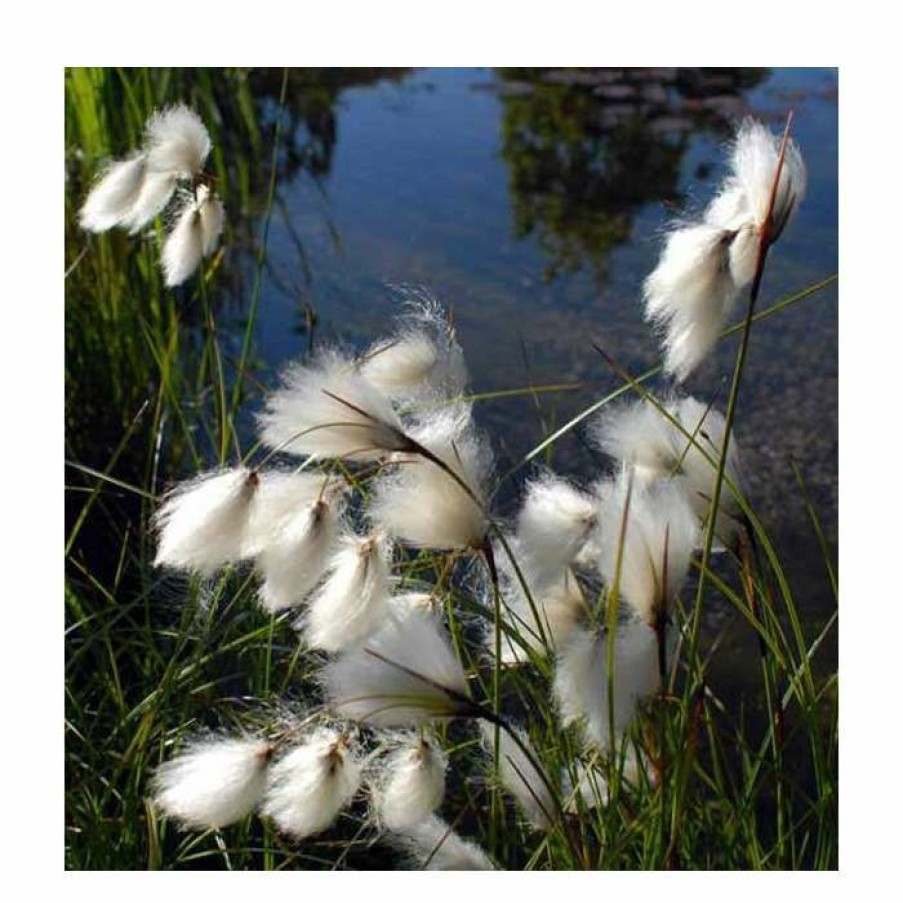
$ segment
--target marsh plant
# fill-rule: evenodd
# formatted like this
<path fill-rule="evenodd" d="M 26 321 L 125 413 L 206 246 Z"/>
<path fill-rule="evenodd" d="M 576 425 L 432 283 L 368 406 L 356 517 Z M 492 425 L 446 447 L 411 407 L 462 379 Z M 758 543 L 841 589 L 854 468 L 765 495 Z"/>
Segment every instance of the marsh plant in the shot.
<path fill-rule="evenodd" d="M 269 618 L 269 637 L 296 632 L 294 659 L 308 663 L 303 693 L 235 711 L 242 730 L 203 733 L 174 724 L 163 762 L 146 788 L 154 810 L 188 831 L 228 832 L 230 826 L 259 816 L 290 847 L 333 832 L 332 863 L 372 847 L 386 862 L 428 869 L 573 868 L 706 865 L 698 851 L 710 834 L 756 850 L 743 864 L 774 865 L 831 861 L 831 804 L 810 655 L 789 602 L 790 639 L 777 612 L 783 579 L 771 545 L 744 494 L 743 456 L 732 430 L 751 320 L 767 255 L 804 196 L 805 168 L 793 141 L 749 120 L 735 134 L 728 178 L 699 219 L 676 222 L 642 291 L 647 317 L 662 336 L 666 385 L 655 393 L 603 351 L 624 386 L 580 417 L 588 442 L 611 463 L 582 485 L 575 477 L 538 467 L 528 480 L 513 518 L 495 510 L 500 475 L 491 440 L 480 427 L 463 354 L 449 313 L 424 294 L 408 299 L 392 331 L 362 351 L 326 346 L 287 368 L 255 414 L 259 441 L 251 454 L 172 487 L 154 514 L 157 568 L 185 574 L 193 587 L 223 587 L 236 574 L 253 585 L 254 602 Z M 142 228 L 178 195 L 180 206 L 161 258 L 169 286 L 186 280 L 217 244 L 224 214 L 202 169 L 211 141 L 196 114 L 179 105 L 152 117 L 143 149 L 107 169 L 81 209 L 85 229 Z M 759 642 L 766 722 L 759 748 L 740 738 L 740 765 L 726 763 L 720 734 L 729 715 L 707 679 L 707 653 L 699 643 L 701 612 L 713 586 L 743 615 Z M 679 385 L 706 358 L 744 294 L 748 312 L 727 408 L 684 394 Z M 782 730 L 794 716 L 812 733 L 816 797 L 805 806 L 784 782 Z M 763 817 L 759 787 L 767 779 L 769 813 Z"/>

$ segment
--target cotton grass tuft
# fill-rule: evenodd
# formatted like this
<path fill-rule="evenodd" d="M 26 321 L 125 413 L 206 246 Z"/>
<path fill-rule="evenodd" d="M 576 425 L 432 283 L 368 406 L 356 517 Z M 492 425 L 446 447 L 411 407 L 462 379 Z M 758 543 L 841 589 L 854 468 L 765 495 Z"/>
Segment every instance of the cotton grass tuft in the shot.
<path fill-rule="evenodd" d="M 241 468 L 207 472 L 178 486 L 168 494 L 153 522 L 159 538 L 155 564 L 195 571 L 207 577 L 228 563 L 240 560 L 245 556 L 247 533 L 252 503 L 259 481 L 255 472 Z"/>
<path fill-rule="evenodd" d="M 616 739 L 620 738 L 632 722 L 642 701 L 656 692 L 659 686 L 658 653 L 655 633 L 643 622 L 631 620 L 618 627 L 614 637 L 613 696 L 609 696 L 608 640 L 607 634 L 583 630 L 577 631 L 559 655 L 555 670 L 554 693 L 564 725 L 582 723 L 589 740 L 605 750 L 613 748 L 612 721 Z M 609 698 L 613 708 L 613 720 L 609 716 Z"/>
<path fill-rule="evenodd" d="M 159 767 L 153 781 L 154 804 L 166 815 L 191 828 L 222 828 L 239 820 L 252 812 L 261 800 L 266 786 L 266 769 L 272 749 L 266 741 L 230 739 L 204 741 L 193 744 L 183 753 Z"/>
<path fill-rule="evenodd" d="M 358 373 L 352 358 L 335 349 L 323 350 L 311 363 L 292 365 L 282 375 L 282 387 L 269 397 L 259 420 L 263 442 L 271 448 L 293 454 L 325 458 L 339 457 L 354 460 L 369 460 L 391 452 L 408 450 L 410 446 L 399 419 L 388 398 Z"/>
<path fill-rule="evenodd" d="M 440 806 L 445 790 L 445 774 L 447 766 L 447 758 L 436 742 L 422 738 L 415 738 L 391 754 L 384 766 L 384 771 L 375 793 L 377 817 L 381 825 L 391 831 L 402 831 L 429 817 Z"/>
<path fill-rule="evenodd" d="M 281 831 L 297 840 L 322 832 L 332 824 L 360 787 L 362 770 L 360 762 L 349 748 L 343 735 L 331 729 L 323 728 L 318 730 L 304 743 L 280 758 L 271 766 L 262 813 L 273 820 Z"/>
<path fill-rule="evenodd" d="M 326 697 L 332 711 L 340 717 L 369 724 L 375 727 L 406 727 L 466 713 L 470 709 L 466 677 L 445 633 L 432 614 L 422 611 L 410 610 L 404 613 L 394 612 L 381 629 L 361 646 L 347 652 L 324 668 L 322 678 Z"/>

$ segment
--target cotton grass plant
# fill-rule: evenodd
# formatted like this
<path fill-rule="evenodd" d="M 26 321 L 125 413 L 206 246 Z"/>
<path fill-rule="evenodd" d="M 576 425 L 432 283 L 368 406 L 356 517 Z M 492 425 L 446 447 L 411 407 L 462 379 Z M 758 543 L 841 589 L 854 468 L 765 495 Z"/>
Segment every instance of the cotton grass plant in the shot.
<path fill-rule="evenodd" d="M 495 509 L 498 469 L 467 386 L 465 359 L 447 314 L 433 301 L 408 307 L 391 332 L 360 352 L 329 346 L 290 366 L 256 409 L 260 443 L 253 454 L 206 469 L 165 493 L 152 520 L 157 578 L 205 604 L 183 614 L 173 638 L 198 645 L 200 656 L 167 672 L 164 693 L 175 694 L 208 657 L 226 663 L 245 652 L 259 663 L 250 699 L 236 685 L 225 726 L 214 736 L 198 730 L 197 718 L 173 723 L 147 757 L 160 762 L 144 787 L 148 825 L 157 843 L 177 844 L 182 862 L 211 835 L 229 866 L 262 830 L 265 864 L 347 865 L 362 857 L 412 868 L 459 869 L 827 865 L 832 861 L 829 757 L 820 738 L 818 689 L 811 668 L 812 643 L 802 637 L 780 565 L 745 496 L 742 462 L 732 435 L 734 394 L 727 413 L 668 384 L 657 394 L 628 375 L 622 388 L 637 398 L 603 410 L 586 434 L 611 460 L 582 486 L 574 475 L 536 471 L 511 516 Z M 666 370 L 682 379 L 723 331 L 726 298 L 759 281 L 767 250 L 800 200 L 805 174 L 797 151 L 778 141 L 759 125 L 745 124 L 738 133 L 729 179 L 713 204 L 719 242 L 696 244 L 682 262 L 680 243 L 669 238 L 658 278 L 646 284 L 646 310 L 665 331 Z M 753 736 L 710 686 L 699 640 L 699 609 L 712 603 L 706 582 L 740 612 L 761 644 L 768 727 Z M 86 206 L 85 223 L 125 226 L 126 199 L 162 150 L 149 137 L 127 169 L 107 172 L 108 218 L 100 217 L 102 193 Z M 818 798 L 788 790 L 775 716 L 778 710 L 811 737 Z M 196 129 L 159 171 L 192 181 L 205 155 Z M 718 258 L 717 279 L 695 269 L 700 246 Z M 757 269 L 750 275 L 742 245 L 755 236 Z M 247 624 L 242 638 L 216 641 L 232 622 Z M 761 830 L 760 820 L 771 805 L 775 832 Z M 739 763 L 725 762 L 727 743 L 737 744 Z M 770 178 L 777 187 L 762 207 L 762 185 Z M 193 215 L 199 223 L 202 184 L 195 189 Z M 788 632 L 775 609 L 787 606 Z M 145 714 L 163 701 L 151 696 Z"/>

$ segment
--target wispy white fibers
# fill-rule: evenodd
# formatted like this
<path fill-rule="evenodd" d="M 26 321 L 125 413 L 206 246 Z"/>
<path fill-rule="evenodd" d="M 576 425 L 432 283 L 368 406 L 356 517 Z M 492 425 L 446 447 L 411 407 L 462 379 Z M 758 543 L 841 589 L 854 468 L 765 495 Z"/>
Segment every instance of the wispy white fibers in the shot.
<path fill-rule="evenodd" d="M 544 574 L 562 574 L 579 553 L 597 519 L 597 505 L 592 497 L 578 490 L 565 480 L 552 474 L 545 474 L 527 485 L 525 499 L 517 517 L 516 530 L 518 549 L 526 558 L 532 572 Z"/>
<path fill-rule="evenodd" d="M 414 609 L 404 613 L 394 611 L 381 630 L 356 649 L 347 652 L 324 668 L 322 677 L 325 694 L 331 708 L 338 716 L 378 727 L 407 727 L 435 719 L 452 717 L 467 710 L 468 704 L 464 698 L 468 695 L 466 677 L 444 631 L 432 614 Z"/>
<path fill-rule="evenodd" d="M 635 485 L 647 485 L 651 482 L 672 475 L 679 461 L 679 449 L 674 429 L 665 416 L 652 405 L 642 400 L 607 407 L 593 422 L 589 431 L 590 439 L 604 452 L 627 468 L 632 469 Z"/>
<path fill-rule="evenodd" d="M 198 188 L 195 198 L 188 202 L 180 214 L 173 229 L 167 236 L 163 250 L 162 263 L 167 287 L 174 287 L 184 282 L 196 271 L 203 257 L 209 255 L 216 247 L 223 225 L 224 214 L 221 202 L 203 185 Z"/>
<path fill-rule="evenodd" d="M 692 397 L 686 397 L 669 403 L 668 408 L 683 428 L 682 432 L 675 428 L 679 449 L 679 467 L 688 487 L 688 495 L 691 505 L 701 521 L 705 521 L 709 515 L 717 467 L 724 441 L 726 424 L 724 416 L 717 410 Z M 742 508 L 730 488 L 725 484 L 720 494 L 715 530 L 716 538 L 726 547 L 731 547 L 742 529 Z M 743 491 L 743 481 L 740 449 L 732 432 L 725 464 L 724 476 L 736 490 Z"/>
<path fill-rule="evenodd" d="M 483 544 L 488 525 L 485 509 L 487 486 L 492 467 L 492 457 L 487 445 L 476 432 L 467 406 L 460 406 L 451 412 L 442 412 L 425 420 L 410 430 L 410 436 L 443 462 L 447 470 L 418 454 L 404 455 L 393 472 L 388 472 L 375 479 L 369 513 L 372 520 L 396 539 L 415 547 L 442 549 L 478 547 Z"/>
<path fill-rule="evenodd" d="M 274 821 L 280 830 L 296 839 L 301 839 L 325 830 L 334 822 L 342 808 L 349 803 L 361 785 L 361 764 L 349 748 L 344 737 L 336 731 L 324 728 L 317 731 L 302 745 L 294 749 L 271 765 L 262 812 Z"/>
<path fill-rule="evenodd" d="M 175 192 L 178 182 L 178 174 L 165 172 L 161 173 L 147 171 L 134 204 L 119 224 L 128 229 L 131 234 L 137 233 L 159 214 L 164 210 Z"/>
<path fill-rule="evenodd" d="M 82 228 L 92 232 L 102 232 L 120 224 L 128 217 L 140 193 L 146 171 L 146 158 L 142 153 L 125 160 L 111 163 L 104 171 L 98 181 L 90 192 L 79 214 L 79 221 Z"/>
<path fill-rule="evenodd" d="M 428 300 L 412 305 L 393 336 L 374 344 L 363 356 L 360 363 L 361 374 L 392 398 L 415 398 L 421 396 L 455 397 L 462 393 L 467 380 L 467 373 L 462 352 L 440 306 L 435 301 Z"/>
<path fill-rule="evenodd" d="M 375 794 L 377 816 L 381 825 L 391 831 L 401 831 L 429 817 L 440 806 L 445 790 L 445 776 L 447 761 L 445 754 L 435 741 L 417 737 L 408 739 L 407 743 L 388 757 Z"/>
<path fill-rule="evenodd" d="M 298 455 L 311 455 L 318 458 L 340 457 L 358 460 L 372 459 L 389 452 L 406 450 L 409 446 L 400 422 L 387 397 L 356 372 L 354 360 L 335 349 L 323 350 L 310 364 L 295 364 L 282 373 L 283 386 L 268 398 L 265 410 L 259 417 L 262 439 L 269 447 Z"/>
<path fill-rule="evenodd" d="M 760 123 L 747 118 L 738 131 L 730 159 L 731 173 L 697 224 L 680 224 L 669 236 L 659 263 L 644 285 L 646 316 L 664 330 L 665 370 L 683 381 L 710 352 L 740 291 L 750 285 L 754 279 L 763 232 L 780 155 L 781 139 Z M 800 152 L 792 140 L 787 146 L 775 199 L 770 240 L 776 240 L 805 193 L 806 171 Z"/>
<path fill-rule="evenodd" d="M 742 190 L 746 204 L 756 225 L 761 228 L 767 217 L 774 179 L 779 158 L 782 136 L 774 134 L 763 124 L 748 117 L 742 124 L 738 132 L 731 157 L 732 179 L 728 187 Z M 806 168 L 799 150 L 794 141 L 788 140 L 774 203 L 773 220 L 775 232 L 771 237 L 776 239 L 804 196 L 807 182 Z"/>
<path fill-rule="evenodd" d="M 239 468 L 208 472 L 177 486 L 167 496 L 154 521 L 159 538 L 155 564 L 193 570 L 205 575 L 211 574 L 226 564 L 244 557 L 247 530 L 252 502 L 259 480 L 256 474 L 246 468 Z"/>
<path fill-rule="evenodd" d="M 450 825 L 437 816 L 433 815 L 390 838 L 396 846 L 403 850 L 418 868 L 430 870 L 461 870 L 465 871 L 494 870 L 495 866 L 480 847 L 457 834 Z"/>
<path fill-rule="evenodd" d="M 266 610 L 276 611 L 300 604 L 317 584 L 327 569 L 335 547 L 337 527 L 343 508 L 342 492 L 345 484 L 320 474 L 277 472 L 261 473 L 261 482 L 253 508 L 248 537 L 248 552 L 257 558 L 257 567 L 263 578 L 258 600 Z"/>
<path fill-rule="evenodd" d="M 724 438 L 725 418 L 717 411 L 689 396 L 663 402 L 663 411 L 643 400 L 615 407 L 599 418 L 589 432 L 599 447 L 633 472 L 635 486 L 646 487 L 656 480 L 672 479 L 685 488 L 688 499 L 701 522 L 708 517 L 714 480 Z M 726 487 L 720 497 L 716 535 L 725 546 L 730 545 L 741 527 L 741 507 L 732 492 Z M 743 488 L 739 450 L 732 434 L 725 469 L 725 476 L 736 489 Z"/>
<path fill-rule="evenodd" d="M 225 221 L 225 212 L 222 202 L 217 195 L 208 188 L 202 185 L 197 190 L 197 200 L 202 242 L 202 252 L 205 257 L 210 256 L 218 245 Z"/>
<path fill-rule="evenodd" d="M 588 738 L 605 750 L 612 747 L 609 699 L 608 638 L 606 634 L 580 630 L 575 633 L 559 655 L 555 670 L 554 691 L 564 725 L 583 721 Z M 655 632 L 645 623 L 633 619 L 619 626 L 614 636 L 613 704 L 613 726 L 617 740 L 633 720 L 640 702 L 657 691 L 659 685 L 658 650 Z"/>
<path fill-rule="evenodd" d="M 506 553 L 496 549 L 502 599 L 502 619 L 510 630 L 503 630 L 501 640 L 501 661 L 506 664 L 520 664 L 529 660 L 528 650 L 541 653 L 553 650 L 566 640 L 582 619 L 586 609 L 582 591 L 570 569 L 551 572 L 538 571 L 523 552 L 517 542 L 508 540 L 520 571 L 518 576 Z M 495 649 L 494 627 L 490 632 L 488 647 L 491 654 Z M 521 579 L 525 581 L 530 595 L 529 599 Z"/>
<path fill-rule="evenodd" d="M 230 739 L 226 740 L 207 740 L 193 744 L 184 752 L 158 769 L 153 780 L 154 804 L 167 815 L 193 828 L 221 828 L 246 816 L 257 806 L 265 791 L 267 765 L 271 752 L 271 746 L 266 741 Z"/>
<path fill-rule="evenodd" d="M 184 176 L 192 176 L 200 173 L 212 147 L 209 134 L 198 114 L 183 104 L 178 104 L 155 113 L 146 125 L 145 144 L 149 167 L 153 172 L 174 173 Z"/>
<path fill-rule="evenodd" d="M 162 263 L 166 287 L 175 287 L 187 280 L 197 269 L 203 257 L 204 242 L 198 205 L 192 200 L 185 207 L 180 214 L 172 231 L 168 233 L 163 248 Z"/>
<path fill-rule="evenodd" d="M 718 226 L 700 224 L 676 229 L 670 233 L 657 267 L 646 280 L 643 288 L 646 317 L 662 328 L 666 371 L 683 381 L 708 354 L 719 336 L 726 316 L 733 306 L 738 290 L 731 274 L 729 254 L 731 234 Z"/>
<path fill-rule="evenodd" d="M 311 646 L 331 652 L 337 652 L 367 638 L 381 625 L 388 611 L 389 585 L 389 549 L 382 535 L 360 537 L 349 534 L 339 540 L 339 547 L 329 565 L 329 575 L 310 600 L 307 613 L 302 622 L 305 637 Z"/>
<path fill-rule="evenodd" d="M 546 779 L 535 764 L 536 756 L 524 732 L 517 728 L 517 734 L 520 744 L 503 728 L 498 731 L 499 743 L 499 776 L 505 788 L 510 792 L 533 827 L 541 831 L 548 830 L 555 821 L 556 807 L 554 797 Z M 496 729 L 491 723 L 481 720 L 480 725 L 484 747 L 490 755 L 494 755 Z M 522 747 L 530 751 L 529 757 Z"/>
<path fill-rule="evenodd" d="M 668 610 L 686 578 L 692 553 L 696 545 L 699 531 L 698 520 L 681 486 L 671 481 L 660 481 L 645 487 L 634 485 L 628 501 L 629 477 L 624 473 L 619 479 L 610 498 L 606 500 L 604 518 L 609 527 L 602 539 L 599 569 L 608 586 L 613 587 L 617 576 L 619 594 L 641 619 L 652 625 Z"/>

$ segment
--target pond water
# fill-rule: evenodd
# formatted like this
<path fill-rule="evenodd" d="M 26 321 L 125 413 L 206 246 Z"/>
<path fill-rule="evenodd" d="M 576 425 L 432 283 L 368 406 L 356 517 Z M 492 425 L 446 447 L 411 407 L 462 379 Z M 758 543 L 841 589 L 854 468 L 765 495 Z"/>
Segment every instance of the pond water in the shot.
<path fill-rule="evenodd" d="M 293 143 L 303 164 L 278 189 L 280 202 L 271 224 L 256 335 L 266 379 L 308 347 L 311 312 L 316 315 L 316 341 L 344 341 L 361 348 L 389 328 L 411 286 L 434 295 L 452 310 L 476 391 L 581 382 L 581 390 L 481 403 L 478 411 L 506 470 L 559 424 L 620 383 L 593 348 L 595 341 L 636 374 L 659 361 L 658 344 L 641 317 L 640 285 L 657 260 L 663 228 L 683 209 L 704 207 L 718 184 L 733 123 L 748 112 L 766 119 L 777 132 L 792 107 L 793 132 L 809 167 L 809 188 L 801 210 L 769 257 L 761 308 L 837 271 L 837 70 L 469 70 L 369 71 L 340 90 L 325 127 L 321 117 L 293 123 Z M 831 607 L 823 566 L 791 462 L 796 461 L 830 540 L 837 538 L 837 291 L 834 283 L 755 327 L 738 416 L 737 433 L 745 454 L 750 497 L 793 564 L 792 575 L 813 618 Z M 726 340 L 686 388 L 724 408 L 736 344 Z M 602 466 L 576 431 L 556 445 L 553 467 L 574 476 L 593 477 Z M 293 80 L 290 92 L 307 90 Z"/>
<path fill-rule="evenodd" d="M 452 310 L 476 392 L 580 382 L 582 389 L 481 403 L 477 415 L 492 437 L 504 471 L 558 426 L 620 382 L 592 347 L 596 341 L 635 374 L 659 362 L 658 344 L 641 316 L 640 285 L 656 263 L 664 227 L 683 210 L 704 207 L 720 181 L 732 125 L 749 112 L 768 121 L 777 132 L 792 107 L 794 134 L 809 167 L 809 190 L 799 213 L 770 255 L 761 308 L 837 272 L 837 70 L 429 70 L 368 74 L 366 84 L 348 83 L 338 95 L 326 129 L 316 117 L 294 125 L 293 145 L 314 160 L 277 185 L 280 203 L 271 223 L 256 335 L 265 380 L 272 382 L 279 368 L 308 348 L 312 313 L 317 341 L 344 341 L 360 349 L 389 328 L 408 291 L 426 291 Z M 830 542 L 837 536 L 837 289 L 834 283 L 755 327 L 736 428 L 745 456 L 750 498 L 790 562 L 792 583 L 813 626 L 833 608 L 819 550 L 792 463 L 796 461 Z M 737 344 L 727 340 L 685 388 L 723 408 Z M 603 467 L 576 430 L 556 446 L 552 465 L 561 472 L 590 479 Z M 518 486 L 515 480 L 500 501 L 510 512 Z M 712 613 L 712 629 L 724 629 L 725 614 Z"/>

